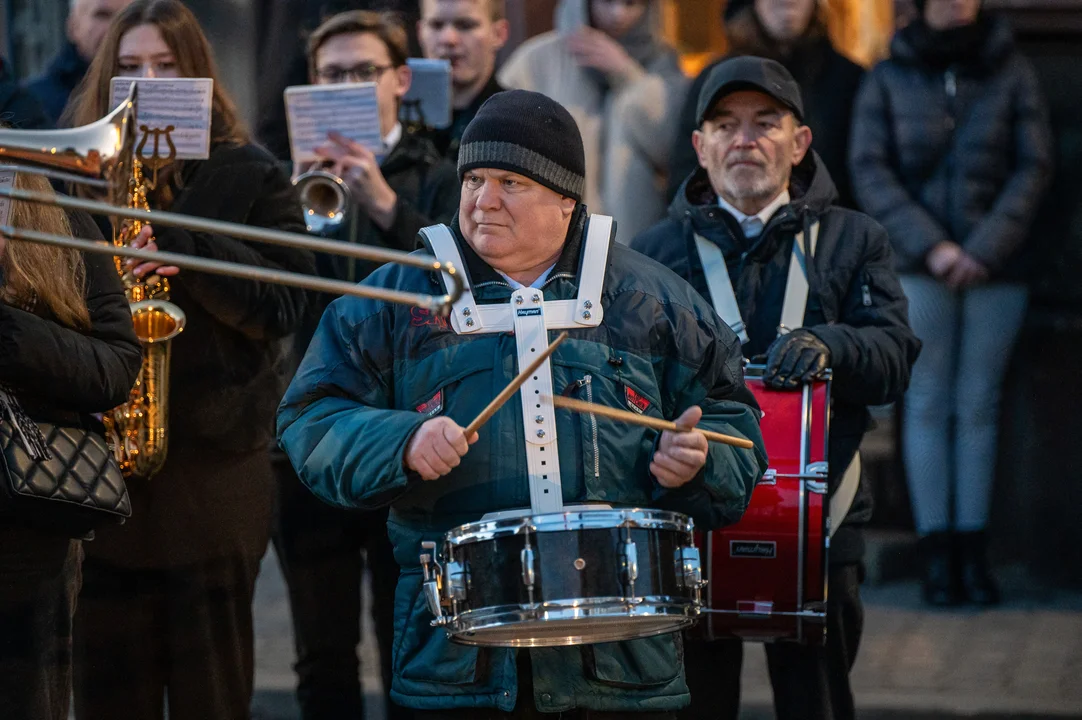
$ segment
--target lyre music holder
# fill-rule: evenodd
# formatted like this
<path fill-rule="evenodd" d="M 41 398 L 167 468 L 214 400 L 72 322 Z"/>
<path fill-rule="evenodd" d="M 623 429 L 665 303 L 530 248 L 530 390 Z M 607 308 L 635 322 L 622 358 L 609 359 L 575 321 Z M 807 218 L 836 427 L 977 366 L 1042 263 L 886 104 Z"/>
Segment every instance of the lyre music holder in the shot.
<path fill-rule="evenodd" d="M 140 125 L 139 129 L 143 134 L 135 152 L 140 162 L 151 170 L 152 175 L 149 187 L 156 190 L 159 170 L 169 165 L 176 159 L 176 148 L 171 136 L 171 132 L 175 129 L 175 125 L 169 125 L 164 128 L 151 128 L 146 125 Z M 163 134 L 169 151 L 167 157 L 162 157 L 160 153 L 160 141 Z M 145 155 L 144 151 L 149 135 L 153 135 L 153 150 L 150 156 Z"/>

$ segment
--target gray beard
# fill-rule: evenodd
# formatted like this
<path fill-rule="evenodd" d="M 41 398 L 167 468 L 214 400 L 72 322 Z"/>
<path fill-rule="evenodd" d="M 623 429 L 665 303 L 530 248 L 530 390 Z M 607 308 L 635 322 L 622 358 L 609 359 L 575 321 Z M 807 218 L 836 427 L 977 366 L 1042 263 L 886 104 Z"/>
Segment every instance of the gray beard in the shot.
<path fill-rule="evenodd" d="M 781 188 L 774 178 L 767 176 L 749 184 L 736 184 L 728 177 L 723 178 L 722 187 L 725 195 L 734 199 L 742 200 L 757 199 L 768 200 L 778 195 Z"/>

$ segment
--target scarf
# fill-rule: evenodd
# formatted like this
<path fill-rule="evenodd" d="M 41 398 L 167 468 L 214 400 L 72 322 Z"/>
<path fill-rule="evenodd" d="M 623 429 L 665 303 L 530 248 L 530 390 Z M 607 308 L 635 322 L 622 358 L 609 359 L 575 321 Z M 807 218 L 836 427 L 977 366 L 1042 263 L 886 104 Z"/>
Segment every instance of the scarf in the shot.
<path fill-rule="evenodd" d="M 993 28 L 993 24 L 983 12 L 973 24 L 941 30 L 933 30 L 921 19 L 915 20 L 900 31 L 903 38 L 911 46 L 918 57 L 932 70 L 941 72 L 955 66 L 960 66 L 972 69 L 980 69 L 984 64 L 983 51 Z"/>

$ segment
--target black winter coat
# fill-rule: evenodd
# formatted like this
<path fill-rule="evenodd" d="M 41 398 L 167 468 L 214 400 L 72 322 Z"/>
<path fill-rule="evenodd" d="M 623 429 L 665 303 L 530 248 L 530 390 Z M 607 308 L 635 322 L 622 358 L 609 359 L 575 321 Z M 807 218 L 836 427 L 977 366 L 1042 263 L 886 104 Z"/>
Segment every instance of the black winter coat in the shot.
<path fill-rule="evenodd" d="M 141 350 L 133 329 L 130 310 L 112 259 L 105 255 L 85 254 L 87 280 L 85 296 L 92 327 L 84 332 L 61 326 L 49 313 L 37 315 L 0 301 L 0 381 L 10 386 L 28 415 L 36 421 L 58 423 L 102 431 L 101 425 L 91 414 L 104 412 L 125 401 L 138 373 L 141 361 Z M 90 239 L 101 239 L 100 233 L 89 216 L 82 212 L 69 215 L 75 236 Z"/>
<path fill-rule="evenodd" d="M 867 216 L 835 205 L 836 192 L 831 178 L 814 152 L 795 170 L 790 185 L 791 202 L 776 212 L 757 240 L 747 241 L 735 219 L 718 206 L 717 198 L 702 168 L 689 177 L 670 207 L 668 218 L 633 240 L 630 246 L 667 266 L 686 280 L 707 299 L 712 301 L 695 244 L 695 233 L 718 245 L 723 252 L 750 341 L 742 349 L 748 359 L 765 352 L 777 335 L 794 236 L 818 220 L 820 224 L 816 254 L 810 268 L 810 290 L 804 326 L 827 344 L 831 352 L 833 410 L 829 454 L 831 492 L 850 463 L 871 420 L 866 407 L 900 399 L 908 386 L 912 366 L 921 345 L 908 326 L 907 301 L 892 267 L 891 249 L 884 230 Z M 841 529 L 831 542 L 831 562 L 840 563 L 858 561 L 863 551 L 858 536 Z M 863 484 L 845 521 L 849 525 L 866 522 L 871 516 L 871 495 Z"/>
<path fill-rule="evenodd" d="M 163 567 L 189 564 L 219 557 L 260 557 L 265 549 L 270 527 L 274 485 L 270 464 L 274 412 L 288 382 L 292 339 L 306 312 L 306 292 L 295 288 L 182 270 L 172 281 L 171 300 L 187 314 L 187 328 L 173 340 L 169 400 L 169 454 L 163 471 L 149 481 L 129 481 L 134 517 L 123 527 L 104 529 L 87 549 L 88 557 L 130 567 Z M 234 146 L 214 146 L 209 160 L 185 163 L 182 186 L 170 210 L 175 212 L 303 233 L 302 214 L 288 175 L 266 151 L 254 145 Z M 315 270 L 313 257 L 307 251 L 243 241 L 230 237 L 157 226 L 155 233 L 160 250 L 309 274 Z"/>
<path fill-rule="evenodd" d="M 851 169 L 859 205 L 886 228 L 894 247 L 900 273 L 925 272 L 925 257 L 930 249 L 942 241 L 954 241 L 987 266 L 994 276 L 1010 276 L 1051 172 L 1050 130 L 1046 110 L 1033 68 L 1016 47 L 1008 24 L 1003 19 L 987 18 L 991 26 L 976 58 L 939 71 L 918 53 L 913 38 L 919 27 L 910 25 L 893 39 L 890 58 L 875 66 L 862 85 L 854 115 L 851 151 Z"/>
<path fill-rule="evenodd" d="M 814 146 L 836 182 L 839 203 L 847 207 L 855 207 L 850 185 L 847 158 L 852 108 L 864 72 L 862 68 L 837 52 L 826 36 L 801 42 L 790 56 L 776 58 L 788 69 L 800 86 L 805 113 L 805 122 L 813 132 Z M 692 132 L 697 129 L 697 105 L 700 92 L 710 71 L 727 57 L 707 66 L 693 82 L 685 101 L 671 154 L 668 199 L 673 200 L 683 182 L 699 165 L 691 140 Z"/>
<path fill-rule="evenodd" d="M 87 72 L 89 63 L 81 57 L 73 44 L 67 41 L 42 75 L 38 76 L 27 83 L 26 87 L 38 100 L 44 109 L 50 124 L 58 124 L 72 93 Z"/>
<path fill-rule="evenodd" d="M 0 57 L 0 126 L 10 126 L 18 129 L 29 130 L 47 129 L 53 126 L 38 99 L 31 93 L 17 84 L 6 62 Z"/>

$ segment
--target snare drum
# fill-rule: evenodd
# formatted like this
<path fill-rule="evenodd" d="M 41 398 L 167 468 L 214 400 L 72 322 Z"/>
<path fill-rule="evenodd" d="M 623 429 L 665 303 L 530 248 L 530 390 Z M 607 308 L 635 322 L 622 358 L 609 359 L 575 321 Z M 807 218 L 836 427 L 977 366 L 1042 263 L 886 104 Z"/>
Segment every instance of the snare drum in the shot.
<path fill-rule="evenodd" d="M 435 543 L 426 543 L 421 560 L 425 579 L 424 590 L 430 611 L 436 616 L 433 625 L 445 628 L 454 642 L 471 645 L 507 647 L 537 647 L 578 645 L 626 640 L 679 631 L 694 624 L 699 615 L 702 580 L 698 549 L 694 546 L 692 520 L 678 513 L 645 509 L 568 509 L 561 513 L 507 517 L 466 524 L 445 534 L 441 563 L 435 557 Z"/>
<path fill-rule="evenodd" d="M 805 385 L 801 391 L 778 391 L 764 386 L 761 367 L 750 366 L 746 372 L 746 383 L 756 397 L 763 412 L 761 427 L 770 467 L 754 489 L 748 509 L 739 523 L 695 538 L 703 550 L 707 586 L 703 619 L 695 633 L 710 640 L 731 637 L 760 641 L 791 640 L 812 644 L 824 643 L 825 630 L 828 534 L 827 529 L 827 455 L 830 379 Z"/>

